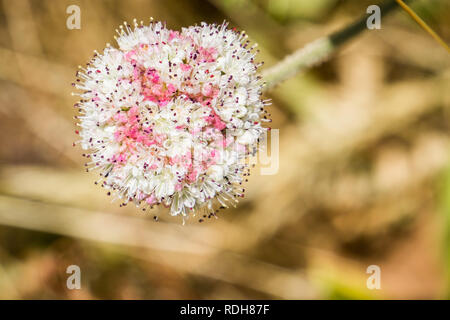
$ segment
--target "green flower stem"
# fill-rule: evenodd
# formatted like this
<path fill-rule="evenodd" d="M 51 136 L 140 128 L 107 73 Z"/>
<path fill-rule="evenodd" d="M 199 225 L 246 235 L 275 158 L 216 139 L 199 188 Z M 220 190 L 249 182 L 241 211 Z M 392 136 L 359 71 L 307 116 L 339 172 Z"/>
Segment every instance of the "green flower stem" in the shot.
<path fill-rule="evenodd" d="M 262 72 L 263 78 L 266 82 L 265 90 L 269 89 L 285 80 L 306 69 L 312 67 L 321 63 L 328 59 L 338 48 L 352 39 L 363 31 L 367 29 L 366 21 L 367 17 L 366 15 L 343 29 L 332 34 L 326 37 L 320 38 L 308 44 L 304 47 L 289 55 L 276 65 Z M 383 5 L 380 5 L 381 13 L 384 16 L 399 7 L 395 0 L 391 0 Z"/>

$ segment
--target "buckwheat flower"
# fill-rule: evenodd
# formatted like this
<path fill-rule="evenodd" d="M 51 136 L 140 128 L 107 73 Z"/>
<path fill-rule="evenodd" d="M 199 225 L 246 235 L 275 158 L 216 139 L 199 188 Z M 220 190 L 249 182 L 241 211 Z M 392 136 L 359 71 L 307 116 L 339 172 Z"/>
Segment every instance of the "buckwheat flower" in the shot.
<path fill-rule="evenodd" d="M 218 206 L 222 208 L 234 203 L 245 193 L 242 184 L 248 172 L 248 159 L 257 147 L 258 141 L 266 129 L 261 125 L 266 119 L 264 107 L 268 102 L 260 99 L 263 83 L 258 74 L 254 47 L 250 47 L 244 33 L 228 29 L 226 24 L 219 25 L 203 23 L 199 26 L 191 26 L 178 31 L 169 30 L 160 22 L 152 23 L 148 26 L 134 22 L 134 28 L 125 23 L 118 31 L 118 49 L 108 45 L 101 54 L 97 52 L 89 63 L 76 74 L 78 78 L 74 86 L 81 91 L 81 100 L 76 105 L 79 109 L 78 122 L 81 148 L 90 151 L 84 154 L 88 159 L 87 170 L 98 169 L 101 177 L 99 183 L 122 201 L 122 205 L 132 202 L 144 209 L 159 204 L 169 207 L 172 215 L 187 216 L 198 213 L 213 216 Z"/>

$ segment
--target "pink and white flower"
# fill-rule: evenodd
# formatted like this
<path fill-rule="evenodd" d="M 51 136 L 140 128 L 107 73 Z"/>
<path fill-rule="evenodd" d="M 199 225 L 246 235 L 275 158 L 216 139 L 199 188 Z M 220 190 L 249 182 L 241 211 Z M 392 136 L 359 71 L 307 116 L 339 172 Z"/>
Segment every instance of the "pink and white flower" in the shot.
<path fill-rule="evenodd" d="M 227 29 L 227 24 L 191 26 L 180 31 L 172 31 L 159 22 L 144 26 L 135 24 L 134 30 L 127 23 L 120 30 L 117 39 L 119 49 L 108 45 L 102 54 L 96 52 L 92 60 L 77 73 L 76 88 L 82 90 L 80 102 L 76 104 L 80 112 L 78 119 L 80 142 L 83 149 L 91 151 L 85 155 L 90 161 L 87 165 L 90 169 L 101 169 L 102 186 L 110 190 L 126 204 L 131 201 L 138 205 L 151 206 L 161 203 L 170 207 L 171 214 L 187 216 L 200 210 L 207 210 L 208 214 L 213 215 L 215 200 L 223 207 L 233 204 L 243 195 L 242 182 L 248 171 L 247 160 L 265 129 L 261 123 L 266 120 L 264 107 L 268 103 L 260 98 L 263 84 L 258 74 L 254 47 L 249 48 L 245 33 Z"/>

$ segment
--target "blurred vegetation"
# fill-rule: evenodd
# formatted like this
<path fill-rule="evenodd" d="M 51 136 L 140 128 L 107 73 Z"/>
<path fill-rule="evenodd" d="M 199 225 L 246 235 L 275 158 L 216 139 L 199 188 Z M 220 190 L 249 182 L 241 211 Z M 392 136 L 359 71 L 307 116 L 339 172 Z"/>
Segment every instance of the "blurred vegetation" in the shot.
<path fill-rule="evenodd" d="M 94 49 L 100 50 L 113 39 L 115 28 L 125 20 L 147 20 L 151 15 L 174 29 L 196 23 L 230 21 L 232 27 L 245 30 L 252 40 L 259 43 L 260 57 L 268 68 L 288 54 L 317 38 L 339 29 L 365 13 L 372 1 L 326 0 L 225 0 L 159 1 L 3 0 L 0 4 L 0 251 L 0 298 L 113 299 L 237 299 L 280 298 L 373 299 L 448 298 L 450 294 L 450 112 L 450 56 L 440 47 L 401 10 L 382 20 L 382 29 L 369 31 L 358 37 L 327 62 L 287 81 L 266 94 L 274 103 L 269 108 L 273 118 L 272 128 L 280 129 L 280 171 L 274 176 L 259 175 L 259 165 L 253 171 L 246 188 L 248 193 L 236 209 L 228 209 L 215 220 L 200 224 L 194 218 L 184 226 L 161 208 L 149 213 L 111 203 L 104 191 L 93 185 L 96 175 L 83 172 L 82 150 L 71 147 L 74 140 L 72 83 L 78 65 L 88 61 Z M 413 7 L 421 17 L 449 43 L 450 39 L 450 3 L 445 0 L 417 1 Z M 66 25 L 66 7 L 72 4 L 80 5 L 82 19 L 81 30 L 67 30 Z M 66 268 L 72 264 L 80 265 L 82 272 L 82 290 L 68 290 Z M 366 268 L 373 264 L 381 267 L 381 290 L 368 290 Z"/>

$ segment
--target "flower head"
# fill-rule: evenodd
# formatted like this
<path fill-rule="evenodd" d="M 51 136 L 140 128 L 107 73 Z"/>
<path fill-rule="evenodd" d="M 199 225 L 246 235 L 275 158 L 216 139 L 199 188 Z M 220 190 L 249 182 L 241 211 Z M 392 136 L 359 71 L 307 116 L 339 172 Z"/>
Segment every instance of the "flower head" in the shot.
<path fill-rule="evenodd" d="M 227 29 L 227 24 L 193 26 L 177 31 L 169 30 L 160 22 L 152 23 L 148 26 L 136 25 L 133 29 L 127 24 L 118 31 L 118 49 L 108 45 L 102 54 L 96 52 L 92 60 L 77 73 L 78 78 L 75 87 L 82 90 L 80 102 L 75 105 L 80 109 L 79 122 L 82 148 L 91 152 L 85 155 L 89 160 L 87 167 L 100 169 L 102 186 L 110 190 L 126 204 L 131 201 L 138 205 L 151 206 L 161 203 L 169 207 L 172 215 L 186 215 L 203 208 L 214 215 L 214 198 L 223 207 L 235 202 L 237 197 L 243 196 L 242 182 L 249 166 L 246 161 L 265 129 L 260 122 L 265 121 L 264 110 L 265 101 L 261 100 L 262 81 L 257 74 L 254 49 L 249 47 L 244 33 Z"/>

